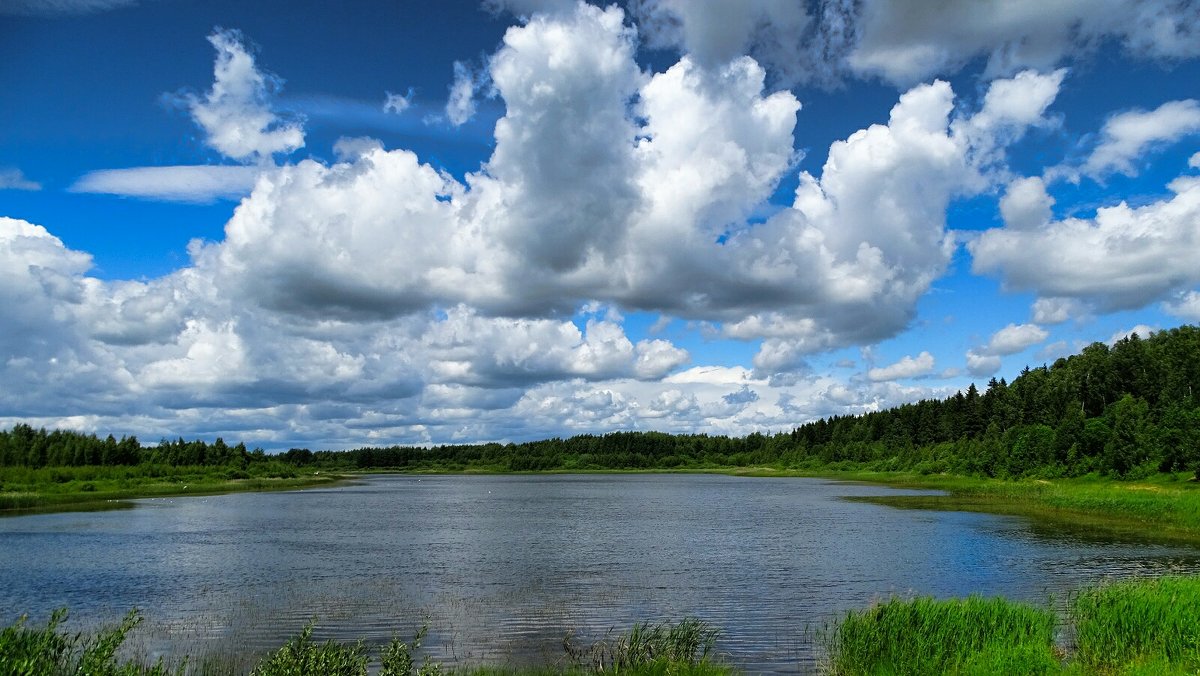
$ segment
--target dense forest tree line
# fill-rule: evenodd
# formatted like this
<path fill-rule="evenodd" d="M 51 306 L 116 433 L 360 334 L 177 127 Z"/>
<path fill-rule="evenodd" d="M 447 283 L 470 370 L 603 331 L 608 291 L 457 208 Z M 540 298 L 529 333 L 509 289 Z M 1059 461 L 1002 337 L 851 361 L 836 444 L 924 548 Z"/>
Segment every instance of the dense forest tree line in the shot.
<path fill-rule="evenodd" d="M 21 466 L 28 467 L 113 466 L 147 464 L 178 466 L 224 466 L 244 469 L 252 462 L 264 462 L 271 458 L 260 448 L 248 451 L 244 443 L 231 446 L 219 438 L 210 444 L 199 440 L 186 441 L 182 438 L 172 441 L 163 438 L 158 445 L 143 447 L 135 436 L 123 437 L 119 440 L 110 435 L 102 439 L 93 434 L 85 434 L 73 431 L 36 429 L 24 424 L 18 424 L 8 431 L 0 430 L 0 466 Z"/>
<path fill-rule="evenodd" d="M 1141 338 L 1135 334 L 1110 347 L 1098 342 L 1049 366 L 1025 369 L 1012 383 L 992 378 L 981 393 L 974 384 L 950 398 L 925 400 L 881 411 L 818 420 L 777 435 L 755 433 L 739 438 L 647 432 L 620 432 L 511 444 L 450 445 L 431 448 L 398 446 L 337 451 L 293 449 L 272 458 L 300 467 L 360 469 L 539 471 L 543 470 L 688 468 L 750 466 L 809 468 L 827 466 L 957 473 L 990 477 L 1071 476 L 1097 473 L 1123 478 L 1145 477 L 1155 472 L 1200 471 L 1200 327 L 1184 326 Z M 133 436 L 119 440 L 63 431 L 48 432 L 20 424 L 8 432 L 0 431 L 0 465 L 49 466 L 145 463 L 240 466 L 267 459 L 260 449 L 248 453 L 244 445 L 163 440 L 157 447 L 142 447 Z"/>
<path fill-rule="evenodd" d="M 676 468 L 738 466 L 815 467 L 834 465 L 929 472 L 949 472 L 990 477 L 1073 476 L 1096 473 L 1123 478 L 1144 477 L 1156 472 L 1200 471 L 1200 327 L 1184 326 L 1142 338 L 1135 334 L 1111 346 L 1097 342 L 1049 366 L 1025 369 L 1012 383 L 992 378 L 981 393 L 974 384 L 950 398 L 925 400 L 881 411 L 816 420 L 786 433 L 740 437 L 624 432 L 503 445 L 367 448 L 350 451 L 303 454 L 302 462 L 355 468 L 544 470 Z"/>

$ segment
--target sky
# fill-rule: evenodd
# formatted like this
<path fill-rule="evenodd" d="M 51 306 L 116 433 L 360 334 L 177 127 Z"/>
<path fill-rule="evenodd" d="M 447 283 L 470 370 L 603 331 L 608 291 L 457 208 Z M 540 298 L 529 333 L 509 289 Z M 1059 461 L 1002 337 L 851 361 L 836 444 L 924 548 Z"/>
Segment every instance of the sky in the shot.
<path fill-rule="evenodd" d="M 0 427 L 21 423 L 122 436 L 241 440 L 268 450 L 511 441 L 626 430 L 721 434 L 787 431 L 804 422 L 945 396 L 1070 355 L 1086 345 L 1200 321 L 1200 12 L 1195 0 L 709 0 L 636 0 L 608 5 L 555 0 L 313 2 L 308 0 L 0 0 Z"/>

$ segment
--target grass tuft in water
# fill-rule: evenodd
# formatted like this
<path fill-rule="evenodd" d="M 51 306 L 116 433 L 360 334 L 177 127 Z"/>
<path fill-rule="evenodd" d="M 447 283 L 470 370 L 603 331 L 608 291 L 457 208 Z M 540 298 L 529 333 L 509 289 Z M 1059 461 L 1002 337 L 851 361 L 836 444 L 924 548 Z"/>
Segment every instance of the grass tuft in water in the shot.
<path fill-rule="evenodd" d="M 569 636 L 563 643 L 570 658 L 578 665 L 593 672 L 604 673 L 681 673 L 680 668 L 701 668 L 711 664 L 719 631 L 698 618 L 685 618 L 675 623 L 665 622 L 654 624 L 636 622 L 629 631 L 606 638 L 584 649 L 571 646 Z M 685 673 L 704 673 L 689 671 Z"/>
<path fill-rule="evenodd" d="M 825 629 L 822 637 L 828 652 L 829 671 L 840 676 L 864 674 L 914 675 L 935 674 L 1046 674 L 1058 672 L 1061 666 L 1054 652 L 1055 617 L 1049 610 L 996 598 L 990 599 L 972 596 L 964 599 L 940 600 L 924 597 L 908 600 L 892 599 L 868 609 L 849 612 L 840 622 Z"/>
<path fill-rule="evenodd" d="M 1158 578 L 1121 581 L 1083 590 L 1074 597 L 1070 612 L 1076 629 L 1076 660 L 1086 668 L 1105 671 L 1136 666 L 1140 673 L 1195 673 L 1200 671 L 1200 577 L 1165 576 Z"/>

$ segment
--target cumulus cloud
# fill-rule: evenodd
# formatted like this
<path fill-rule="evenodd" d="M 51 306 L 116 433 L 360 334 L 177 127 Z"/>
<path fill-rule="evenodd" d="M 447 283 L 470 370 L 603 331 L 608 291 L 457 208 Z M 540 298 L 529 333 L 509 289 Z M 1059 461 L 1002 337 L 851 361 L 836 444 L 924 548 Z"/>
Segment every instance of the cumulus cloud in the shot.
<path fill-rule="evenodd" d="M 1059 324 L 1074 318 L 1078 318 L 1083 315 L 1084 311 L 1078 302 L 1072 299 L 1064 298 L 1045 297 L 1036 299 L 1032 306 L 1033 322 L 1037 324 Z"/>
<path fill-rule="evenodd" d="M 801 36 L 812 35 L 810 27 L 813 21 L 804 3 L 775 0 L 746 0 L 736 3 L 704 3 L 681 0 L 641 0 L 631 4 L 631 11 L 637 19 L 642 32 L 654 47 L 678 46 L 703 67 L 717 67 L 748 54 L 779 73 L 789 82 L 795 81 L 800 62 L 811 62 L 813 57 L 802 48 Z"/>
<path fill-rule="evenodd" d="M 1028 0 L 990 4 L 961 3 L 948 0 L 915 3 L 898 0 L 866 0 L 853 20 L 858 38 L 845 60 L 856 73 L 877 75 L 902 86 L 934 75 L 954 72 L 970 60 L 982 56 L 987 58 L 987 73 L 1000 76 L 1025 68 L 1049 69 L 1057 65 L 1070 54 L 1086 50 L 1107 38 L 1120 40 L 1128 52 L 1141 56 L 1166 59 L 1191 57 L 1200 54 L 1200 16 L 1186 4 L 1163 0 L 1053 0 L 1048 2 Z"/>
<path fill-rule="evenodd" d="M 237 199 L 249 194 L 261 172 L 260 168 L 245 166 L 211 166 L 180 166 L 142 167 L 93 171 L 80 178 L 69 189 L 74 192 L 110 194 L 154 200 L 205 203 L 221 199 Z"/>
<path fill-rule="evenodd" d="M 1001 357 L 989 354 L 982 354 L 973 350 L 969 350 L 966 355 L 967 368 L 970 373 L 977 377 L 986 377 L 995 374 L 1001 366 Z"/>
<path fill-rule="evenodd" d="M 8 189 L 13 190 L 36 191 L 43 189 L 41 184 L 27 178 L 21 170 L 17 168 L 0 168 L 0 190 Z"/>
<path fill-rule="evenodd" d="M 1009 324 L 992 335 L 984 351 L 985 354 L 1001 356 L 1014 354 L 1043 341 L 1049 336 L 1048 332 L 1034 324 Z"/>
<path fill-rule="evenodd" d="M 1166 303 L 1166 310 L 1170 313 L 1176 316 L 1192 322 L 1200 322 L 1200 291 L 1193 290 L 1181 293 Z"/>
<path fill-rule="evenodd" d="M 1147 148 L 1156 145 L 1172 143 L 1188 135 L 1200 132 L 1200 103 L 1193 99 L 1166 102 L 1153 111 L 1131 111 L 1115 115 L 1107 120 L 1101 134 L 1101 140 L 1081 168 L 1085 174 L 1097 178 L 1116 171 L 1129 176 L 1137 175 L 1137 163 Z"/>
<path fill-rule="evenodd" d="M 637 0 L 629 5 L 646 40 L 655 47 L 676 47 L 708 65 L 748 53 L 769 68 L 778 82 L 834 84 L 848 76 L 878 77 L 904 88 L 938 75 L 951 75 L 974 59 L 985 57 L 987 77 L 1003 77 L 1028 68 L 1047 70 L 1110 39 L 1120 41 L 1127 53 L 1144 58 L 1168 59 L 1187 58 L 1200 54 L 1200 20 L 1188 4 L 1166 0 L 1053 0 L 1045 3 L 1028 0 L 988 4 L 954 2 L 950 0 L 916 3 L 905 0 L 823 0 L 817 3 L 764 0 L 737 3 Z"/>
<path fill-rule="evenodd" d="M 1185 175 L 1169 183 L 1170 197 L 1135 208 L 1124 203 L 1099 209 L 1094 218 L 1069 218 L 1030 229 L 992 228 L 967 245 L 974 257 L 973 271 L 1001 276 L 1005 289 L 1036 292 L 1042 297 L 1075 300 L 1101 312 L 1141 307 L 1200 282 L 1200 267 L 1196 266 L 1194 253 L 1200 246 L 1200 232 L 1194 227 L 1200 216 L 1200 178 Z"/>
<path fill-rule="evenodd" d="M 736 432 L 791 426 L 806 416 L 871 410 L 935 392 L 883 381 L 853 386 L 805 372 L 805 356 L 829 348 L 873 342 L 903 330 L 914 319 L 916 303 L 946 269 L 955 245 L 944 218 L 950 200 L 993 188 L 1003 179 L 1004 149 L 1029 127 L 1041 125 L 1063 75 L 1025 73 L 993 83 L 981 105 L 959 104 L 945 81 L 918 86 L 902 94 L 886 119 L 833 144 L 820 172 L 802 172 L 792 202 L 763 221 L 755 216 L 795 165 L 793 133 L 800 104 L 790 91 L 770 91 L 763 65 L 746 56 L 704 64 L 688 55 L 661 72 L 644 72 L 636 60 L 637 36 L 620 9 L 580 5 L 510 28 L 487 73 L 506 109 L 496 126 L 494 153 L 479 169 L 458 180 L 405 150 L 361 140 L 339 142 L 336 163 L 305 160 L 264 169 L 227 224 L 223 241 L 192 244 L 190 265 L 160 279 L 116 283 L 87 276 L 90 260 L 29 223 L 8 224 L 5 305 L 38 308 L 37 313 L 1 318 L 7 335 L 44 336 L 6 351 L 4 409 L 43 418 L 71 410 L 102 416 L 131 411 L 176 424 L 142 423 L 140 428 L 186 435 L 189 421 L 211 419 L 280 440 L 292 432 L 266 430 L 275 420 L 294 420 L 312 439 L 362 429 L 355 442 L 540 437 L 536 429 L 589 430 L 663 422 L 659 428 Z M 268 101 L 277 81 L 259 72 L 237 35 L 218 31 L 216 80 L 208 96 L 188 99 L 215 147 L 231 158 L 263 161 L 302 144 L 303 130 L 274 116 Z M 669 341 L 630 338 L 618 313 L 578 312 L 590 303 L 704 322 L 721 338 L 762 342 L 753 369 L 692 365 L 689 353 Z"/>
<path fill-rule="evenodd" d="M 282 79 L 258 69 L 252 54 L 245 47 L 243 38 L 239 31 L 218 29 L 208 37 L 217 52 L 212 89 L 202 97 L 192 94 L 183 95 L 183 99 L 196 123 L 207 133 L 206 144 L 231 159 L 249 161 L 269 160 L 274 154 L 286 154 L 304 146 L 304 133 L 298 122 L 282 120 L 270 107 L 271 99 L 282 86 Z"/>
<path fill-rule="evenodd" d="M 1014 179 L 1009 185 L 999 204 L 1002 217 L 1007 228 L 1014 230 L 1033 230 L 1048 223 L 1051 218 L 1051 211 L 1054 201 L 1047 193 L 1043 180 L 1038 177 Z"/>
<path fill-rule="evenodd" d="M 935 364 L 933 356 L 927 351 L 923 351 L 916 358 L 906 355 L 898 361 L 885 367 L 872 368 L 868 372 L 868 378 L 874 382 L 880 382 L 911 378 L 927 375 L 933 371 Z"/>

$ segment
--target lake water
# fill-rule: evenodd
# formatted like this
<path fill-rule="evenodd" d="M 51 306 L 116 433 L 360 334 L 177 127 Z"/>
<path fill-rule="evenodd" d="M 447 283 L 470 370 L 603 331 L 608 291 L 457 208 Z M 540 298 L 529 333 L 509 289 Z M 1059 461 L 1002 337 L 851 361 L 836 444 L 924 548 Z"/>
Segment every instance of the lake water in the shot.
<path fill-rule="evenodd" d="M 442 661 L 529 663 L 558 659 L 569 630 L 583 644 L 637 621 L 699 617 L 723 629 L 719 650 L 750 672 L 810 672 L 819 656 L 810 632 L 842 612 L 894 594 L 999 595 L 1041 602 L 1105 577 L 1200 571 L 1200 550 L 1050 531 L 1020 518 L 968 513 L 903 510 L 842 500 L 843 496 L 896 494 L 895 489 L 804 479 L 743 478 L 715 475 L 549 475 L 541 476 L 374 476 L 354 486 L 307 491 L 141 500 L 132 510 L 36 515 L 0 519 L 0 610 L 6 623 L 24 611 L 40 622 L 57 606 L 71 608 L 70 629 L 115 619 L 136 605 L 147 617 L 134 645 L 153 654 L 247 654 L 278 646 L 315 616 L 317 638 L 363 638 L 375 646 L 429 622 L 428 652 Z"/>

